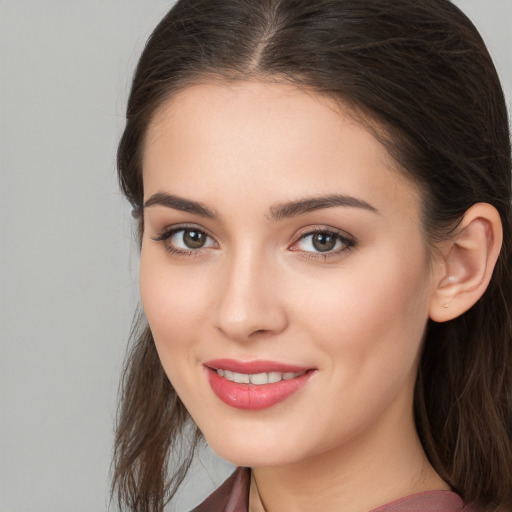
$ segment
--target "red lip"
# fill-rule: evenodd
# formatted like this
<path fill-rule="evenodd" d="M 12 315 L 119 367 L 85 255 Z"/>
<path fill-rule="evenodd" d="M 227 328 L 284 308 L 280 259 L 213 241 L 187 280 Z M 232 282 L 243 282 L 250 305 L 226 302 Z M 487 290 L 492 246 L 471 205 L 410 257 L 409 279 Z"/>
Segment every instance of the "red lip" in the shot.
<path fill-rule="evenodd" d="M 205 367 L 210 386 L 219 399 L 231 407 L 246 410 L 260 410 L 274 405 L 284 400 L 304 386 L 315 372 L 314 369 L 301 367 L 269 361 L 261 361 L 243 362 L 226 359 L 207 361 Z M 288 380 L 282 380 L 278 382 L 260 385 L 236 383 L 218 375 L 217 368 L 239 373 L 251 374 L 272 372 L 287 373 L 302 373 L 298 377 Z"/>

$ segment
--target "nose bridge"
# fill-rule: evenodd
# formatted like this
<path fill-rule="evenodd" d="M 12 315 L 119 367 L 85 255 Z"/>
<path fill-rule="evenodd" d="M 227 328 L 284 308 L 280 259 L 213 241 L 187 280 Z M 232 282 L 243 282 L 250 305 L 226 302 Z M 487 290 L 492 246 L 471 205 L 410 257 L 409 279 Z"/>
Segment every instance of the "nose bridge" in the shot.
<path fill-rule="evenodd" d="M 216 311 L 216 327 L 230 338 L 244 340 L 256 333 L 278 333 L 286 326 L 287 321 L 284 306 L 281 302 L 275 288 L 277 274 L 276 261 L 267 253 L 251 243 L 233 250 L 225 259 L 223 263 L 222 276 Z"/>

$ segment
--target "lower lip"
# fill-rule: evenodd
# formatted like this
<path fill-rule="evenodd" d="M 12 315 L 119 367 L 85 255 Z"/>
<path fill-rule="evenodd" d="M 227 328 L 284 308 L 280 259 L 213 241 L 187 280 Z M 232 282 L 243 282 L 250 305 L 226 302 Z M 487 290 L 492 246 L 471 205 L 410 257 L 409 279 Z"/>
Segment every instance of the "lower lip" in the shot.
<path fill-rule="evenodd" d="M 312 375 L 314 371 L 308 371 L 302 375 L 296 378 L 288 380 L 282 380 L 278 382 L 260 385 L 236 383 L 222 377 L 213 369 L 207 368 L 209 382 L 212 389 L 219 399 L 228 405 L 235 408 L 247 410 L 261 410 L 272 406 L 284 400 L 304 386 Z"/>

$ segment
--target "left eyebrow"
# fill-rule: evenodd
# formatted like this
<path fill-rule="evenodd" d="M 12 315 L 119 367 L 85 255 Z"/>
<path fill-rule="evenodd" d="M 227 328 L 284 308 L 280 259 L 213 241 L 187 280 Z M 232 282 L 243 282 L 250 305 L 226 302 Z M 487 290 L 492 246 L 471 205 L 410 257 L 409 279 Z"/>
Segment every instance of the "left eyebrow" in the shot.
<path fill-rule="evenodd" d="M 270 208 L 270 214 L 268 218 L 273 221 L 283 220 L 282 219 L 296 216 L 317 210 L 341 206 L 346 207 L 360 208 L 377 214 L 379 213 L 377 209 L 366 201 L 351 196 L 336 194 L 325 196 L 301 199 L 301 200 L 282 203 L 275 205 Z"/>

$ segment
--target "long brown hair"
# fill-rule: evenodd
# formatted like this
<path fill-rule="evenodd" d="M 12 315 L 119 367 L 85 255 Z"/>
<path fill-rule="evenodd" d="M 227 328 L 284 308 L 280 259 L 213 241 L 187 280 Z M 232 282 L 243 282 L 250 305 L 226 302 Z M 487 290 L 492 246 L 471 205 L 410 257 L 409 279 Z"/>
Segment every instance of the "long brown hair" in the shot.
<path fill-rule="evenodd" d="M 447 323 L 429 323 L 415 391 L 415 412 L 418 430 L 426 453 L 437 472 L 466 500 L 488 511 L 512 510 L 512 275 L 511 154 L 506 104 L 495 68 L 480 35 L 464 14 L 447 0 L 180 0 L 154 30 L 138 63 L 128 103 L 126 127 L 118 148 L 118 167 L 121 189 L 133 206 L 142 233 L 143 190 L 141 160 L 146 130 L 159 106 L 181 88 L 200 81 L 257 79 L 287 81 L 340 100 L 361 114 L 403 170 L 423 190 L 423 224 L 428 241 L 442 239 L 470 206 L 481 201 L 492 204 L 499 212 L 505 233 L 502 250 L 489 286 L 481 300 L 465 314 Z M 121 508 L 134 511 L 162 511 L 186 473 L 199 434 L 160 365 L 149 328 L 142 315 L 133 333 L 134 343 L 127 358 L 122 383 L 113 468 L 113 491 Z"/>

